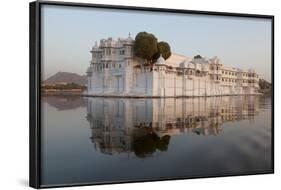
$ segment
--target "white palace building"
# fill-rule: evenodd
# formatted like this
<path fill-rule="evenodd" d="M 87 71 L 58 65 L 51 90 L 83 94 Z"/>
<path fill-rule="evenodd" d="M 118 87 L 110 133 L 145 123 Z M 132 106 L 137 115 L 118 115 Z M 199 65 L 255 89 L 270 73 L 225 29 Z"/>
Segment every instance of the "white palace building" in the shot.
<path fill-rule="evenodd" d="M 134 41 L 129 34 L 129 38 L 114 40 L 111 38 L 100 40 L 100 44 L 95 44 L 91 51 L 92 55 L 91 63 L 87 71 L 88 81 L 86 95 L 91 96 L 144 97 L 184 97 L 207 96 L 234 95 L 245 95 L 258 94 L 259 80 L 257 73 L 253 70 L 243 70 L 238 68 L 228 67 L 224 66 L 220 60 L 216 57 L 210 59 L 206 58 L 190 58 L 182 55 L 172 54 L 166 61 L 161 55 L 153 65 L 146 65 L 143 60 L 134 56 L 133 49 Z"/>

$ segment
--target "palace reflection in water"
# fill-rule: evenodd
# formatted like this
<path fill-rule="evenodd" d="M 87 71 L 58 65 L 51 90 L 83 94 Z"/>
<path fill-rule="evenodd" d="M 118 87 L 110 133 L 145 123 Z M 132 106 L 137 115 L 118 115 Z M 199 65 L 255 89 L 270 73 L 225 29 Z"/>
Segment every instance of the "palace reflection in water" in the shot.
<path fill-rule="evenodd" d="M 113 154 L 133 151 L 138 156 L 142 157 L 150 154 L 158 150 L 163 151 L 167 150 L 169 142 L 171 136 L 183 133 L 194 133 L 198 135 L 219 135 L 222 130 L 222 123 L 227 122 L 232 122 L 246 119 L 247 120 L 254 119 L 255 115 L 259 113 L 259 99 L 254 96 L 239 96 L 235 97 L 225 96 L 224 97 L 177 99 L 173 98 L 169 99 L 102 99 L 98 98 L 88 99 L 87 116 L 92 132 L 92 141 L 96 149 L 105 154 Z"/>
<path fill-rule="evenodd" d="M 55 96 L 47 96 L 42 99 L 42 184 L 90 183 L 130 180 L 141 180 L 145 179 L 186 177 L 255 173 L 271 171 L 272 167 L 271 158 L 271 98 L 264 96 L 232 96 L 201 98 L 159 98 L 145 99 L 91 98 Z"/>

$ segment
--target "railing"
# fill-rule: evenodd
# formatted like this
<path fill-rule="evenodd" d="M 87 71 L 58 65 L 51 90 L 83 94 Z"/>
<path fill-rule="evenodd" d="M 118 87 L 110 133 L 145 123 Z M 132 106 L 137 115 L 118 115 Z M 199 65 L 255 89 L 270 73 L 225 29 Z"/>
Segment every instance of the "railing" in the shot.
<path fill-rule="evenodd" d="M 119 60 L 123 60 L 125 58 L 130 58 L 131 56 L 126 54 L 124 55 L 106 55 L 101 58 L 102 61 Z"/>
<path fill-rule="evenodd" d="M 221 75 L 222 73 L 222 71 L 220 70 L 210 70 L 209 73 L 212 74 Z"/>
<path fill-rule="evenodd" d="M 193 75 L 187 74 L 189 75 L 185 75 L 188 76 L 188 79 L 193 79 L 194 77 L 194 75 Z"/>
<path fill-rule="evenodd" d="M 245 87 L 249 86 L 249 83 L 242 83 L 242 86 Z"/>

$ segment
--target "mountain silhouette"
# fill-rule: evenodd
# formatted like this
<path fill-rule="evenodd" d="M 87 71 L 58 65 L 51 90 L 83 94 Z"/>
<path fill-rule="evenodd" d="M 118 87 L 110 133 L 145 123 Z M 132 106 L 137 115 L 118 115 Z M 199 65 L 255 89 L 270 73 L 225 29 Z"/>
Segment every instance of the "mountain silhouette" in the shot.
<path fill-rule="evenodd" d="M 65 72 L 58 72 L 44 81 L 43 83 L 48 85 L 52 85 L 60 83 L 74 83 L 80 85 L 86 85 L 87 81 L 87 79 L 85 75 L 80 75 L 75 73 Z"/>

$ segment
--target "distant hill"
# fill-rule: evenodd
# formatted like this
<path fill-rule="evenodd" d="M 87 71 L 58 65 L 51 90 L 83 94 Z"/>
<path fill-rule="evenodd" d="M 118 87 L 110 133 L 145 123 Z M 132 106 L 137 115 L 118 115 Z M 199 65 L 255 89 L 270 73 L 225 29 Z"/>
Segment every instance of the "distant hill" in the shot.
<path fill-rule="evenodd" d="M 259 85 L 261 89 L 271 89 L 271 83 L 270 83 L 263 79 L 260 79 L 259 81 Z"/>
<path fill-rule="evenodd" d="M 272 88 L 272 84 L 267 81 L 263 79 L 259 79 L 259 85 L 260 87 L 259 92 L 264 94 L 268 94 L 271 93 Z"/>
<path fill-rule="evenodd" d="M 43 82 L 44 84 L 51 85 L 63 83 L 74 83 L 80 85 L 86 85 L 87 81 L 87 79 L 85 75 L 82 76 L 75 73 L 65 72 L 59 72 L 55 74 L 47 79 Z"/>

